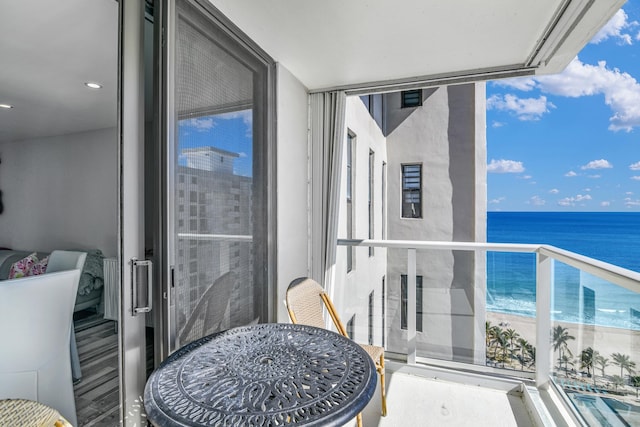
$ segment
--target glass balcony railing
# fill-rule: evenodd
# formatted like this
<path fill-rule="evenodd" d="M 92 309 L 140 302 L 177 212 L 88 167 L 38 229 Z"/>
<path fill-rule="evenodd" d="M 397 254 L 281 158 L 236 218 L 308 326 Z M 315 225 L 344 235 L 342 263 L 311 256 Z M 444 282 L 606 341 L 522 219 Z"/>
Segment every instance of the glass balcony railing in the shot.
<path fill-rule="evenodd" d="M 553 247 L 543 245 L 405 241 L 355 240 L 339 239 L 338 245 L 335 282 L 330 292 L 354 339 L 384 346 L 389 358 L 405 359 L 408 364 L 423 363 L 499 374 L 519 378 L 541 389 L 551 386 L 563 391 L 565 399 L 586 425 L 640 425 L 640 274 L 632 271 Z M 347 272 L 345 259 L 348 251 L 352 251 L 352 269 Z M 375 248 L 372 256 L 368 247 Z"/>

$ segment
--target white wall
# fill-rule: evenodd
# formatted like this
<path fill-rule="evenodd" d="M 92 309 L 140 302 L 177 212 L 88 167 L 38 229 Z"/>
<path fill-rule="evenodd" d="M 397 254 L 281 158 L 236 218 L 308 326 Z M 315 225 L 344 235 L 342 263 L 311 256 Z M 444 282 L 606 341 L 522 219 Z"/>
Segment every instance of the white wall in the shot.
<path fill-rule="evenodd" d="M 355 151 L 352 162 L 353 178 L 352 204 L 353 208 L 353 239 L 369 239 L 369 212 L 368 203 L 369 181 L 369 151 L 374 151 L 373 195 L 374 223 L 374 239 L 382 239 L 382 163 L 387 161 L 386 139 L 358 96 L 347 97 L 345 121 L 348 130 L 354 137 L 354 147 Z M 368 338 L 369 311 L 369 294 L 374 291 L 374 308 L 373 325 L 375 345 L 382 345 L 382 280 L 386 273 L 387 249 L 375 248 L 373 256 L 369 256 L 369 248 L 361 247 L 354 249 L 353 269 L 347 274 L 347 246 L 338 246 L 336 256 L 336 279 L 333 295 L 333 300 L 344 324 L 355 314 L 354 340 L 366 343 Z M 342 157 L 342 177 L 340 190 L 339 209 L 338 238 L 347 238 L 346 167 L 347 154 L 345 150 Z M 343 148 L 347 149 L 346 142 Z"/>
<path fill-rule="evenodd" d="M 277 298 L 276 302 L 277 318 L 278 322 L 289 322 L 288 314 L 283 303 L 289 283 L 295 278 L 309 275 L 308 192 L 308 93 L 306 88 L 285 68 L 279 64 L 277 68 L 277 246 Z"/>
<path fill-rule="evenodd" d="M 76 134 L 5 143 L 0 144 L 0 189 L 3 193 L 4 211 L 0 216 L 0 246 L 14 249 L 48 251 L 56 249 L 99 249 L 108 257 L 116 256 L 117 245 L 117 147 L 116 128 Z"/>
<path fill-rule="evenodd" d="M 389 112 L 386 123 L 389 164 L 388 192 L 389 198 L 388 239 L 400 240 L 447 241 L 485 241 L 486 234 L 486 156 L 484 83 L 425 89 L 422 108 L 400 109 L 400 93 L 390 94 L 385 98 Z M 418 350 L 421 355 L 464 361 L 484 361 L 484 256 L 462 251 L 417 251 L 417 274 L 423 277 L 423 332 L 418 334 Z M 389 304 L 389 323 L 394 331 L 389 342 L 391 350 L 402 351 L 406 348 L 406 334 L 400 330 L 400 274 L 406 274 L 406 250 L 389 250 L 388 264 Z M 422 164 L 422 219 L 401 218 L 401 164 Z"/>

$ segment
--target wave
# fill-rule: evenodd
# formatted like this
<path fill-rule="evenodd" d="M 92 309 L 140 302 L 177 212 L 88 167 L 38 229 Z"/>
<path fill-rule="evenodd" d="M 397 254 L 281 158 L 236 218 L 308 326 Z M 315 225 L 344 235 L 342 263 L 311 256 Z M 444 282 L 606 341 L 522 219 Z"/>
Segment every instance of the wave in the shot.
<path fill-rule="evenodd" d="M 640 318 L 633 317 L 628 314 L 629 310 L 622 309 L 596 308 L 591 314 L 587 313 L 580 316 L 576 309 L 566 310 L 551 310 L 551 317 L 553 321 L 618 328 L 633 330 L 640 330 Z M 510 297 L 496 297 L 494 294 L 493 298 L 487 300 L 486 310 L 490 312 L 519 315 L 520 316 L 536 318 L 536 302 L 529 299 L 521 299 Z"/>

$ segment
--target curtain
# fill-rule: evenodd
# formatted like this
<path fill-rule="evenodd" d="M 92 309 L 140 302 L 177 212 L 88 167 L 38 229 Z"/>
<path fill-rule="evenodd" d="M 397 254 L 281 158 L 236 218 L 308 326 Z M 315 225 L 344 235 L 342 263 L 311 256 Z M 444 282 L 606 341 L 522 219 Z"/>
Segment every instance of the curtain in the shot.
<path fill-rule="evenodd" d="M 346 95 L 344 91 L 333 91 L 310 94 L 311 116 L 311 201 L 310 206 L 311 240 L 311 275 L 315 280 L 324 285 L 325 291 L 332 297 L 335 275 L 336 247 L 339 199 L 342 165 L 342 157 L 344 142 L 346 134 L 345 121 Z"/>

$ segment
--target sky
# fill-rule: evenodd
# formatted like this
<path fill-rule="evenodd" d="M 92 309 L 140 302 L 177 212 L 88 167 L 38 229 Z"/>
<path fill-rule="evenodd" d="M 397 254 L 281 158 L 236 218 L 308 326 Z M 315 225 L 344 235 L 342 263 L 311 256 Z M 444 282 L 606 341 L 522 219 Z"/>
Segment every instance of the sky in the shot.
<path fill-rule="evenodd" d="M 252 109 L 233 112 L 180 120 L 178 124 L 178 163 L 186 166 L 186 159 L 181 153 L 184 148 L 214 147 L 239 154 L 239 158 L 234 159 L 234 174 L 248 177 L 252 176 L 252 158 L 253 150 L 252 127 Z"/>
<path fill-rule="evenodd" d="M 487 211 L 583 211 L 640 212 L 640 0 L 629 0 L 583 49 L 561 74 L 487 82 Z"/>

